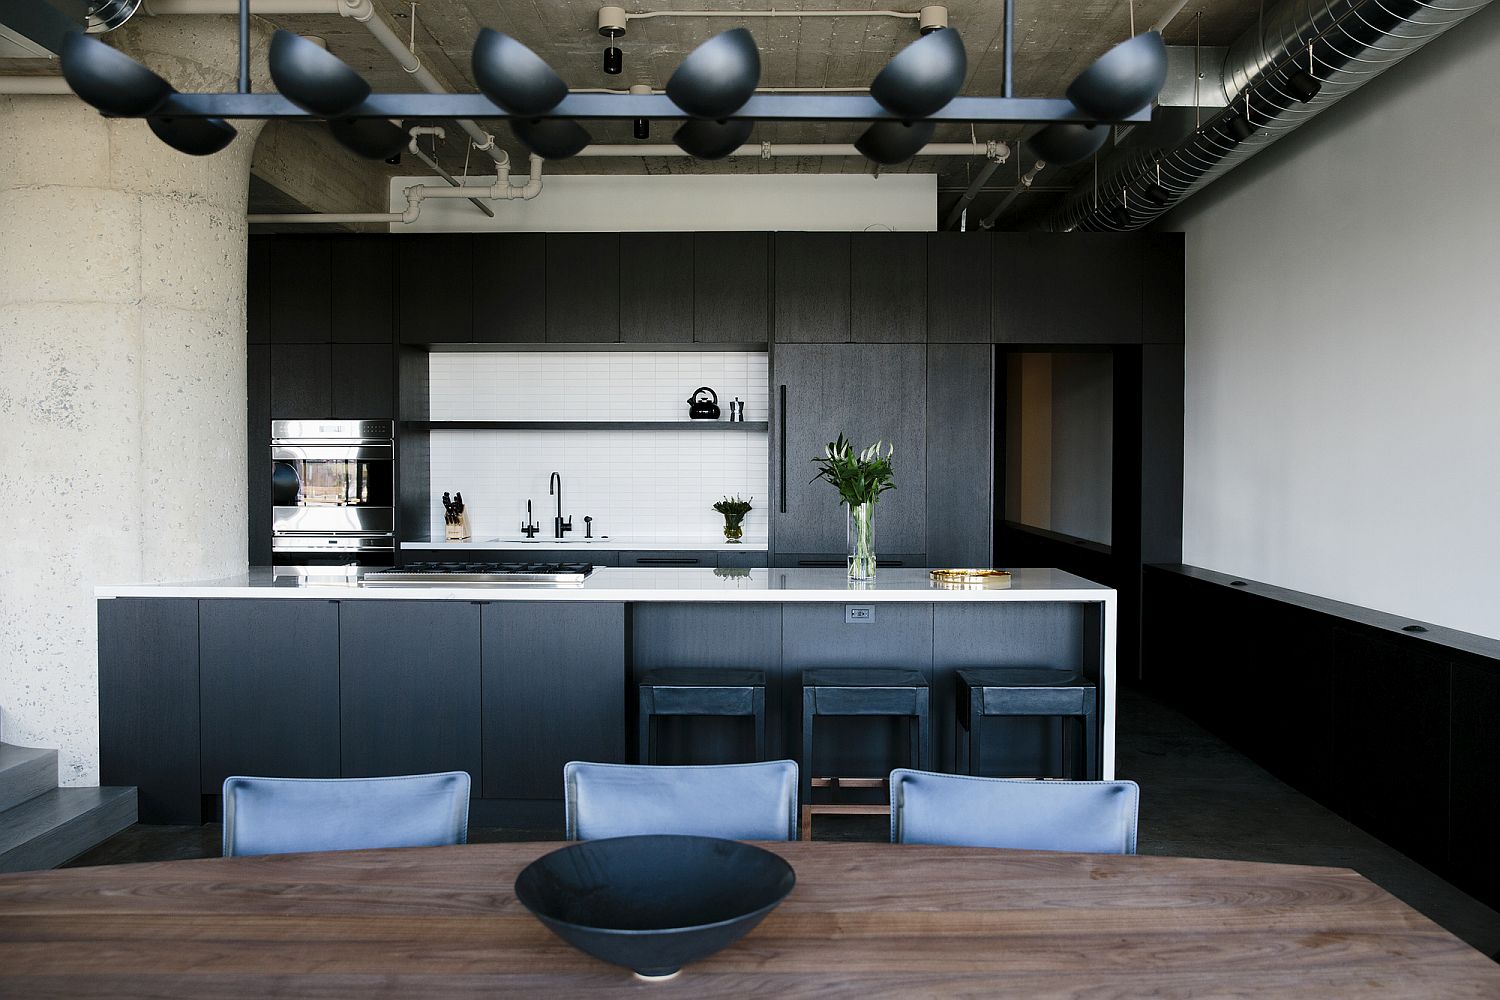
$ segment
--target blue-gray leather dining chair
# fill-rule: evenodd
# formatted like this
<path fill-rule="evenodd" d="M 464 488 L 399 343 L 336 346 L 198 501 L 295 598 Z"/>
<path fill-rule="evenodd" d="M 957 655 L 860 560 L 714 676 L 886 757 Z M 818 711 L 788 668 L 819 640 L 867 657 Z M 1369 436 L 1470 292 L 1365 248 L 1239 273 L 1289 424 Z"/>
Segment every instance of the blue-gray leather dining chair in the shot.
<path fill-rule="evenodd" d="M 452 845 L 466 843 L 470 786 L 469 774 L 459 771 L 405 776 L 333 779 L 231 776 L 223 784 L 223 855 L 229 857 L 324 851 Z"/>
<path fill-rule="evenodd" d="M 757 763 L 692 766 L 629 765 L 571 762 L 564 767 L 566 830 L 570 841 L 649 834 L 697 835 L 739 840 L 796 840 L 798 771 L 796 761 L 781 760 Z"/>
<path fill-rule="evenodd" d="M 1139 787 L 1134 781 L 1065 781 L 994 778 L 897 769 L 890 776 L 891 842 L 1131 855 L 1136 854 Z"/>

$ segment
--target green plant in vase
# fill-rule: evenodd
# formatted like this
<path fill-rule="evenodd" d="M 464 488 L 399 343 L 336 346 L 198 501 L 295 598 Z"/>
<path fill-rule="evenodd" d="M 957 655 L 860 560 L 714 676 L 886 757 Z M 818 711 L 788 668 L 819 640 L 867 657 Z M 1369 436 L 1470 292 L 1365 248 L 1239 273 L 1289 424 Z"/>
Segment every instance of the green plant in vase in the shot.
<path fill-rule="evenodd" d="M 893 446 L 880 441 L 858 452 L 841 432 L 838 439 L 825 447 L 825 454 L 812 460 L 819 470 L 813 481 L 824 480 L 834 486 L 848 513 L 847 537 L 848 575 L 851 580 L 872 580 L 876 572 L 876 553 L 874 537 L 874 520 L 875 506 L 881 494 L 896 487 L 893 481 Z"/>
<path fill-rule="evenodd" d="M 725 520 L 724 533 L 727 543 L 740 543 L 743 536 L 742 522 L 746 514 L 753 509 L 751 501 L 735 497 L 726 497 L 712 505 L 714 509 L 722 514 Z"/>

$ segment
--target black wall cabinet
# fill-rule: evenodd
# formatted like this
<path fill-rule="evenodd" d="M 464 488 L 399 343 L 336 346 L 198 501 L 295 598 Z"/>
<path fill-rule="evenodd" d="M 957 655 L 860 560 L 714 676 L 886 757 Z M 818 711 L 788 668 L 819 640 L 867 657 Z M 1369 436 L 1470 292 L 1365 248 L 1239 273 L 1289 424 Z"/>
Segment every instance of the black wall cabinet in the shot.
<path fill-rule="evenodd" d="M 994 269 L 991 238 L 961 233 L 932 233 L 927 238 L 927 340 L 934 343 L 963 342 L 991 343 L 993 339 L 991 329 L 991 304 Z"/>
<path fill-rule="evenodd" d="M 475 602 L 358 600 L 342 602 L 340 628 L 342 769 L 350 777 L 462 770 L 471 774 L 475 796 L 481 792 L 480 698 L 480 606 Z"/>
<path fill-rule="evenodd" d="M 465 343 L 473 340 L 473 315 L 475 284 L 473 238 L 465 234 L 444 235 L 405 235 L 396 238 L 397 266 L 398 333 L 400 342 L 407 344 Z"/>
<path fill-rule="evenodd" d="M 612 343 L 620 341 L 620 235 L 612 233 L 580 233 L 576 234 L 548 234 L 546 238 L 546 341 L 562 343 Z"/>
<path fill-rule="evenodd" d="M 681 233 L 620 234 L 620 340 L 627 343 L 646 342 L 689 343 L 693 342 L 694 302 L 693 234 Z"/>
<path fill-rule="evenodd" d="M 477 234 L 472 237 L 473 279 L 470 291 L 472 303 L 472 340 L 477 343 L 542 343 L 546 338 L 546 305 L 547 275 L 544 234 L 536 233 Z"/>
<path fill-rule="evenodd" d="M 1004 233 L 994 235 L 993 334 L 998 342 L 1016 344 L 1135 344 L 1141 342 L 1141 245 L 1134 235 L 1079 233 Z"/>
<path fill-rule="evenodd" d="M 883 343 L 925 343 L 927 338 L 928 277 L 926 256 L 927 236 L 921 233 L 858 233 L 850 235 L 850 339 L 856 342 Z"/>
<path fill-rule="evenodd" d="M 339 603 L 332 601 L 261 599 L 199 601 L 199 640 L 202 728 L 201 782 L 205 792 L 215 794 L 227 777 L 237 774 L 289 777 L 337 777 L 340 773 L 339 718 Z"/>
<path fill-rule="evenodd" d="M 546 602 L 538 603 L 490 602 L 483 607 L 484 796 L 492 798 L 562 799 L 562 769 L 570 759 L 624 763 L 625 615 L 623 604 Z"/>
<path fill-rule="evenodd" d="M 842 343 L 850 341 L 850 233 L 777 233 L 775 237 L 775 338 L 778 343 Z"/>
<path fill-rule="evenodd" d="M 820 345 L 778 345 L 773 358 L 772 397 L 772 536 L 777 553 L 842 555 L 846 546 L 846 515 L 833 488 L 822 481 L 809 482 L 815 470 L 811 462 L 842 431 L 859 448 L 880 440 L 894 445 L 896 489 L 885 494 L 877 505 L 875 530 L 879 553 L 925 553 L 927 548 L 926 415 L 925 348 L 921 345 L 824 344 Z M 782 386 L 786 405 L 781 412 Z"/>
<path fill-rule="evenodd" d="M 770 341 L 770 267 L 771 239 L 768 233 L 696 233 L 693 237 L 693 340 L 702 343 L 764 343 Z"/>

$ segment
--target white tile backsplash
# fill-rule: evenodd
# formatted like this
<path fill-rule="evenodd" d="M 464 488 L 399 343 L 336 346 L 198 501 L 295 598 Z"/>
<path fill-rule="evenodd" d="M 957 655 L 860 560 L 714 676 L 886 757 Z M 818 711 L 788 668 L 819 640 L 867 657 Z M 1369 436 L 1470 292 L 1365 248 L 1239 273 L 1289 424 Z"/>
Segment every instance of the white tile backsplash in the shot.
<path fill-rule="evenodd" d="M 584 535 L 583 515 L 594 516 L 594 534 L 665 542 L 701 539 L 705 544 L 722 540 L 722 518 L 710 505 L 725 495 L 753 496 L 756 509 L 745 519 L 746 541 L 765 542 L 767 532 L 768 482 L 767 434 L 763 431 L 647 430 L 441 430 L 431 434 L 432 535 L 442 537 L 441 492 L 463 492 L 474 538 L 517 536 L 530 498 L 535 520 L 549 538 L 555 501 L 547 494 L 549 475 L 556 470 L 563 478 L 564 515 L 573 515 L 575 539 Z M 767 355 L 760 352 L 524 352 L 431 354 L 430 363 L 431 420 L 532 420 L 649 421 L 687 420 L 687 399 L 699 385 L 716 389 L 727 420 L 727 402 L 737 396 L 746 402 L 746 421 L 766 421 L 768 412 Z"/>

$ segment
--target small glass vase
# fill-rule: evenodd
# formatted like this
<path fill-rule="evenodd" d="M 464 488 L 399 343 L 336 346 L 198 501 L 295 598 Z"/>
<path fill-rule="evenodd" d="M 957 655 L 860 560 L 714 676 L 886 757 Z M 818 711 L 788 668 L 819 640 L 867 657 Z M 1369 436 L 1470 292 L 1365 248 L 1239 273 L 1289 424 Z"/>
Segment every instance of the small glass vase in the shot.
<path fill-rule="evenodd" d="M 738 544 L 742 542 L 743 532 L 742 523 L 744 515 L 724 514 L 725 523 L 724 528 L 724 535 L 727 543 Z"/>
<path fill-rule="evenodd" d="M 875 579 L 877 566 L 874 532 L 875 503 L 847 505 L 847 544 L 848 578 L 852 581 L 869 581 Z"/>

